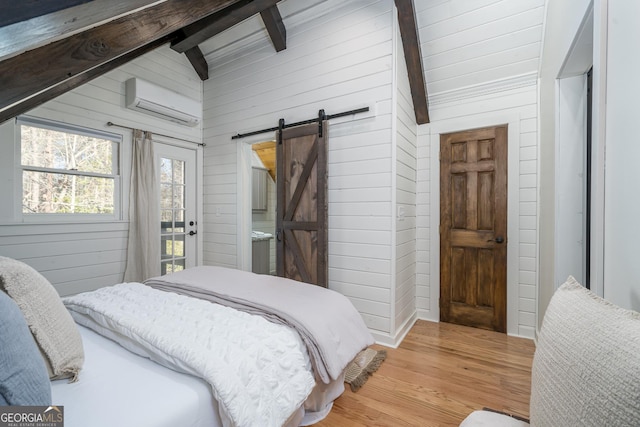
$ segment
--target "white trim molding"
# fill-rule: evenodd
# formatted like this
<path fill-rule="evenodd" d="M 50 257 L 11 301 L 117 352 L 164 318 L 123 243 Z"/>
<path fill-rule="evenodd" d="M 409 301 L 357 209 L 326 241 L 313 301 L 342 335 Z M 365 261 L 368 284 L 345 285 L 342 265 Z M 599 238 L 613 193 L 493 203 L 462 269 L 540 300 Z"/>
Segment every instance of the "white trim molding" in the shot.
<path fill-rule="evenodd" d="M 433 106 L 467 99 L 480 96 L 488 95 L 505 91 L 538 85 L 537 84 L 537 72 L 533 72 L 507 78 L 465 87 L 449 91 L 429 94 L 429 105 Z"/>

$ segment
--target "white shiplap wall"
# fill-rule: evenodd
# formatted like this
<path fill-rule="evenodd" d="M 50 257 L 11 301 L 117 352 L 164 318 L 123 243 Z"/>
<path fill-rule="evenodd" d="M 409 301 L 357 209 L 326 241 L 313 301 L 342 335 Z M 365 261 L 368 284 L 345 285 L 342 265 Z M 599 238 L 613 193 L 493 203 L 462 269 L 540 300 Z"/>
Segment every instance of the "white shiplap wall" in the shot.
<path fill-rule="evenodd" d="M 205 220 L 205 263 L 243 267 L 242 250 L 242 198 L 237 195 L 245 191 L 237 142 L 230 139 L 234 133 L 275 126 L 281 116 L 290 122 L 306 119 L 322 108 L 331 113 L 364 105 L 374 108 L 374 115 L 331 123 L 329 150 L 329 286 L 349 296 L 379 340 L 395 344 L 418 307 L 421 317 L 437 320 L 438 271 L 433 269 L 432 228 L 433 201 L 431 167 L 432 132 L 445 127 L 465 129 L 472 124 L 494 119 L 511 124 L 511 171 L 519 171 L 515 179 L 510 239 L 518 249 L 511 253 L 509 315 L 510 333 L 531 337 L 535 315 L 536 273 L 536 95 L 535 76 L 542 18 L 541 1 L 416 1 L 430 96 L 432 125 L 416 128 L 405 69 L 391 1 L 305 1 L 305 6 L 294 14 L 291 0 L 279 3 L 288 31 L 288 48 L 277 55 L 259 28 L 260 22 L 252 19 L 235 27 L 205 47 L 212 77 L 205 85 Z M 473 72 L 456 74 L 452 68 L 468 66 Z M 510 55 L 491 56 L 491 51 L 510 50 Z M 451 66 L 439 76 L 429 71 Z M 266 138 L 258 136 L 246 142 L 257 142 Z M 397 209 L 404 210 L 404 218 L 399 218 Z"/>
<path fill-rule="evenodd" d="M 395 191 L 396 195 L 395 206 L 396 241 L 395 246 L 395 330 L 396 340 L 405 334 L 412 325 L 416 315 L 416 195 L 417 187 L 416 183 L 417 163 L 417 128 L 402 41 L 398 26 L 395 30 L 395 60 L 396 72 L 394 88 L 395 94 L 395 132 L 396 136 L 395 151 L 396 176 Z"/>
<path fill-rule="evenodd" d="M 439 209 L 437 164 L 439 133 L 509 123 L 509 214 L 508 293 L 507 311 L 508 333 L 528 337 L 534 336 L 536 318 L 537 278 L 538 169 L 537 100 L 537 73 L 541 46 L 544 0 L 416 0 L 416 12 L 429 96 L 431 124 L 418 127 L 417 212 L 417 276 L 416 299 L 419 317 L 435 320 L 439 319 L 439 258 L 437 221 Z"/>
<path fill-rule="evenodd" d="M 240 267 L 238 233 L 238 209 L 250 209 L 240 204 L 236 193 L 246 191 L 239 180 L 238 145 L 245 143 L 230 139 L 234 133 L 276 126 L 280 117 L 289 123 L 314 117 L 321 108 L 330 114 L 365 106 L 372 108 L 369 113 L 332 121 L 329 126 L 328 160 L 329 236 L 329 287 L 349 297 L 374 333 L 388 337 L 392 327 L 391 309 L 392 259 L 392 103 L 393 43 L 392 18 L 393 2 L 387 0 L 375 1 L 353 0 L 316 2 L 313 13 L 302 13 L 288 18 L 286 1 L 280 4 L 287 28 L 287 50 L 276 54 L 268 40 L 251 38 L 243 50 L 223 49 L 208 54 L 211 78 L 204 85 L 205 143 L 204 199 L 205 219 L 204 263 Z M 273 137 L 266 134 L 245 141 L 255 142 Z M 243 33 L 242 24 L 231 31 Z"/>
<path fill-rule="evenodd" d="M 541 31 L 544 12 L 544 0 L 417 0 L 416 5 L 416 17 L 418 24 L 424 66 L 429 94 L 435 94 L 472 86 L 483 84 L 537 71 L 541 46 Z"/>
<path fill-rule="evenodd" d="M 126 249 L 128 230 L 128 190 L 130 161 L 131 131 L 106 126 L 107 121 L 173 136 L 189 141 L 202 142 L 202 127 L 190 128 L 130 110 L 125 108 L 125 81 L 131 77 L 139 77 L 183 94 L 202 102 L 202 84 L 187 60 L 167 47 L 163 47 L 30 111 L 28 115 L 111 132 L 123 135 L 121 154 L 123 216 L 120 220 L 107 222 L 52 224 L 18 223 L 13 216 L 13 202 L 0 210 L 0 255 L 20 259 L 41 272 L 64 295 L 117 283 L 122 280 L 126 259 Z M 3 159 L 0 186 L 5 195 L 13 195 L 13 166 L 5 164 L 6 159 L 14 159 L 14 120 L 0 126 L 0 155 Z M 9 201 L 16 199 L 8 196 Z"/>

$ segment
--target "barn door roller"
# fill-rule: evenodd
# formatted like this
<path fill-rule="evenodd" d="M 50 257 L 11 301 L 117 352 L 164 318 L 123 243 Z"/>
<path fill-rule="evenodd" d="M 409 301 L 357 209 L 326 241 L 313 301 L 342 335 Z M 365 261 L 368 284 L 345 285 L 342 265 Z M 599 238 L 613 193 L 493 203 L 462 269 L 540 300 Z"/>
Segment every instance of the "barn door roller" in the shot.
<path fill-rule="evenodd" d="M 324 109 L 320 109 L 318 113 L 318 133 L 320 138 L 324 137 L 323 136 L 323 121 L 327 119 Z"/>
<path fill-rule="evenodd" d="M 283 131 L 285 127 L 285 122 L 284 118 L 282 118 L 279 120 L 278 133 L 278 144 L 282 144 L 283 138 Z"/>

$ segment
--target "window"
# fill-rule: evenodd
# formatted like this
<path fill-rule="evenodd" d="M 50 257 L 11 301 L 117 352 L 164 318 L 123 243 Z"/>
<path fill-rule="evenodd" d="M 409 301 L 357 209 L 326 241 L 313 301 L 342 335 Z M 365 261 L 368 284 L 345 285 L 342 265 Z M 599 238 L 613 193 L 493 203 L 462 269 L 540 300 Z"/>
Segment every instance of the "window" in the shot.
<path fill-rule="evenodd" d="M 23 117 L 18 120 L 18 130 L 20 135 L 21 193 L 21 213 L 23 218 L 30 216 L 54 215 L 59 218 L 69 214 L 76 219 L 81 215 L 88 215 L 92 218 L 103 217 L 114 219 L 119 218 L 119 144 L 122 139 L 119 135 L 37 119 Z"/>

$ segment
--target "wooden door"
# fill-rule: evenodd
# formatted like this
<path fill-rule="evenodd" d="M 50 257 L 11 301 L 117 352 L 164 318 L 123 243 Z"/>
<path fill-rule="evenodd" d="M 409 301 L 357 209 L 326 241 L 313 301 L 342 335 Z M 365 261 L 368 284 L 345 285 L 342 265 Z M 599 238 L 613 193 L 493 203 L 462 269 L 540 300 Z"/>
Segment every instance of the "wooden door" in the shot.
<path fill-rule="evenodd" d="M 277 178 L 276 248 L 276 269 L 277 275 L 321 286 L 327 287 L 327 158 L 326 145 L 327 125 L 325 120 L 322 124 L 322 136 L 320 132 L 318 123 L 284 129 L 278 139 L 276 160 Z"/>
<path fill-rule="evenodd" d="M 441 321 L 506 332 L 507 217 L 507 125 L 441 135 L 440 162 L 441 171 L 440 182 L 440 317 Z"/>

